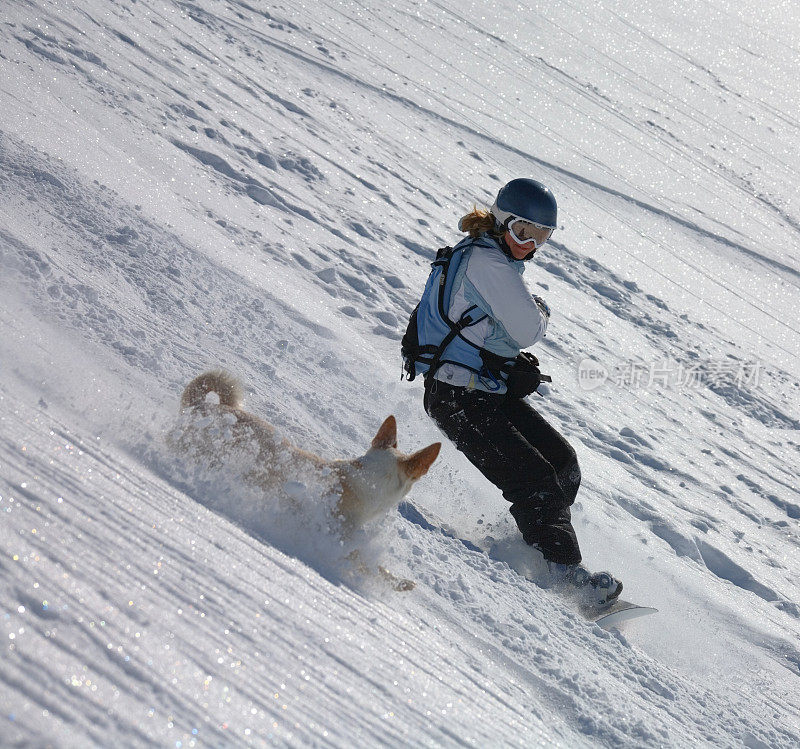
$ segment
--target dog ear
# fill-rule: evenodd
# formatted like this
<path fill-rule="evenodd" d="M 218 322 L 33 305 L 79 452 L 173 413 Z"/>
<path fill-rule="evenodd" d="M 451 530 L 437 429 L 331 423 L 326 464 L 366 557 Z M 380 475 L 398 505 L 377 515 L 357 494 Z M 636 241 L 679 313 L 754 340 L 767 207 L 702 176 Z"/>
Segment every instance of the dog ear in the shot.
<path fill-rule="evenodd" d="M 377 449 L 382 449 L 397 448 L 397 426 L 395 417 L 391 414 L 383 423 L 379 429 L 371 444 L 372 448 Z"/>
<path fill-rule="evenodd" d="M 409 456 L 402 461 L 402 467 L 408 477 L 415 481 L 427 473 L 430 467 L 439 454 L 441 446 L 441 442 L 437 442 Z"/>

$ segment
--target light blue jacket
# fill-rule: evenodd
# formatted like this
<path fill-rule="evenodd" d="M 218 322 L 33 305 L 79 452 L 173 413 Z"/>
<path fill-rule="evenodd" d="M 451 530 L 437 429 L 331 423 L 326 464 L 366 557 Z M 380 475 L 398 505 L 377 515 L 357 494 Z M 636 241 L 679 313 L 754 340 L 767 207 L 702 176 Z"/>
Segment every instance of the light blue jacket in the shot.
<path fill-rule="evenodd" d="M 466 246 L 463 259 L 458 268 L 450 296 L 448 314 L 451 320 L 458 320 L 464 311 L 475 305 L 487 316 L 484 320 L 463 330 L 463 336 L 476 345 L 502 357 L 513 358 L 522 350 L 533 345 L 546 335 L 547 321 L 522 279 L 526 263 L 508 258 L 494 238 L 484 234 L 476 239 L 466 238 L 455 247 Z M 447 362 L 436 371 L 434 378 L 453 385 L 499 393 L 506 392 L 505 383 L 478 375 L 471 369 L 451 362 L 459 358 L 448 348 Z M 463 345 L 464 364 L 469 364 L 469 346 Z"/>

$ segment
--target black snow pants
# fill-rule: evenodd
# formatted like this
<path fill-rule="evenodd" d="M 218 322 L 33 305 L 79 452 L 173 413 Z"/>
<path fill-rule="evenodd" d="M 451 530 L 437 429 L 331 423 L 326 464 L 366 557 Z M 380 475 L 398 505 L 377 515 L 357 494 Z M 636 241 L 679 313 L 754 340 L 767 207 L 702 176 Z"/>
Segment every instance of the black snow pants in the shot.
<path fill-rule="evenodd" d="M 453 443 L 502 493 L 511 504 L 510 510 L 526 543 L 539 549 L 547 561 L 565 564 L 575 564 L 581 561 L 579 546 L 571 520 L 570 508 L 579 488 L 581 477 L 575 450 L 527 401 L 446 384 L 429 378 L 426 382 L 424 403 L 426 412 Z"/>

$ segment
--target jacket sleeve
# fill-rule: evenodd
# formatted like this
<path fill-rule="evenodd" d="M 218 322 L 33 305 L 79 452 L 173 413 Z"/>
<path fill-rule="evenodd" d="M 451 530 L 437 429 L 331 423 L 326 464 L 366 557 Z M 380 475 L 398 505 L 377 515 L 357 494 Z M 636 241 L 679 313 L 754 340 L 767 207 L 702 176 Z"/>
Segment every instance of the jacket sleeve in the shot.
<path fill-rule="evenodd" d="M 506 331 L 522 349 L 529 347 L 541 340 L 546 335 L 547 318 L 543 315 L 525 284 L 515 264 L 509 262 L 501 252 L 483 248 L 473 252 L 466 270 L 466 277 L 490 308 L 486 311 L 493 319 L 502 324 Z"/>

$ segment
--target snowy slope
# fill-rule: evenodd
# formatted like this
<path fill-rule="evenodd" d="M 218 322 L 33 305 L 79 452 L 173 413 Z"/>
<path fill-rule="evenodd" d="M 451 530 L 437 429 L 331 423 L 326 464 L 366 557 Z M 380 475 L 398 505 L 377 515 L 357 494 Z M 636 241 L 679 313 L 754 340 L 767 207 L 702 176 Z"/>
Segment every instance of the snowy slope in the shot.
<path fill-rule="evenodd" d="M 800 557 L 798 304 L 800 207 L 795 186 L 799 153 L 798 8 L 766 9 L 754 3 L 551 3 L 522 12 L 513 3 L 365 2 L 37 2 L 10 4 L 0 21 L 0 611 L 5 645 L 0 667 L 0 742 L 4 745 L 373 745 L 637 745 L 796 746 L 800 741 Z M 547 341 L 536 352 L 555 382 L 537 406 L 576 444 L 585 481 L 574 516 L 588 566 L 616 571 L 629 597 L 662 610 L 611 635 L 593 627 L 543 583 L 537 562 L 517 537 L 501 497 L 449 446 L 409 499 L 468 543 L 423 528 L 398 513 L 376 530 L 370 553 L 418 584 L 409 595 L 390 593 L 344 575 L 335 540 L 283 514 L 228 476 L 184 466 L 163 445 L 184 383 L 208 366 L 224 366 L 243 378 L 248 406 L 304 447 L 335 457 L 358 454 L 388 412 L 399 418 L 401 448 L 420 447 L 441 437 L 422 411 L 420 386 L 399 383 L 398 341 L 437 247 L 457 240 L 456 221 L 475 202 L 488 205 L 504 180 L 531 175 L 554 187 L 563 225 L 526 275 L 554 310 Z M 594 390 L 579 379 L 582 363 L 609 377 Z"/>

